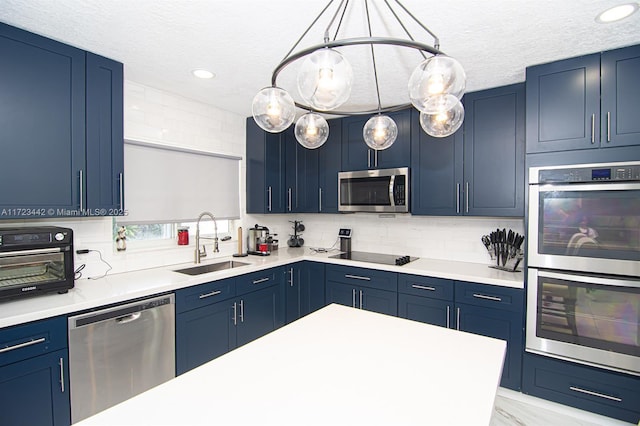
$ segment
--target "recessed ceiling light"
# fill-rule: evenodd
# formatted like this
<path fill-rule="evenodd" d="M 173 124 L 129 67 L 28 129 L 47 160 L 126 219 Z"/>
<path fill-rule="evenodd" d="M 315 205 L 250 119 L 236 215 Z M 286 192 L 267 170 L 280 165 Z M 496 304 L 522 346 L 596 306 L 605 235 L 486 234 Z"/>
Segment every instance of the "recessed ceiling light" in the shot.
<path fill-rule="evenodd" d="M 639 7 L 638 3 L 634 2 L 620 5 L 613 7 L 602 12 L 595 18 L 596 22 L 601 23 L 608 23 L 618 21 L 623 19 L 631 15 L 637 11 Z"/>
<path fill-rule="evenodd" d="M 192 71 L 193 75 L 199 78 L 206 79 L 210 79 L 215 77 L 215 74 L 207 70 L 203 69 L 196 69 Z"/>

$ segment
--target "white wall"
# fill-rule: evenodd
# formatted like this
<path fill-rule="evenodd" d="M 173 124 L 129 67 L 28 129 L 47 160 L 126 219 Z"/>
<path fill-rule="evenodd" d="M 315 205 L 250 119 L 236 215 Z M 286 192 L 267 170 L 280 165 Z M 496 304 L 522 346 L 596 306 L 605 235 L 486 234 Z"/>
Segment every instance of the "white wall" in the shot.
<path fill-rule="evenodd" d="M 257 223 L 269 227 L 272 233 L 277 233 L 282 248 L 286 248 L 286 242 L 291 232 L 291 220 L 302 220 L 307 228 L 303 234 L 306 247 L 331 247 L 336 243 L 338 229 L 344 227 L 353 228 L 352 250 L 356 250 L 483 263 L 489 263 L 489 259 L 479 238 L 497 228 L 507 228 L 523 234 L 523 219 L 444 217 L 423 217 L 397 214 L 394 218 L 381 218 L 376 214 L 316 215 L 243 215 L 239 223 L 245 231 Z M 176 95 L 129 81 L 124 82 L 124 136 L 128 139 L 159 143 L 245 157 L 245 117 L 225 111 Z M 115 273 L 193 261 L 194 249 L 192 235 L 190 247 L 171 245 L 158 249 L 153 243 L 145 248 L 136 248 L 130 243 L 127 252 L 116 252 L 113 238 L 113 218 L 83 218 L 28 221 L 2 221 L 1 226 L 47 224 L 69 227 L 74 230 L 75 248 L 98 250 L 114 269 L 109 273 Z M 100 260 L 97 252 L 76 256 L 76 265 L 86 264 L 83 277 L 100 276 L 107 268 Z M 241 213 L 246 210 L 245 160 L 240 169 Z M 237 250 L 236 241 L 220 243 L 221 256 L 229 256 Z M 227 180 L 234 177 L 220 177 Z M 150 167 L 143 163 L 140 167 Z"/>

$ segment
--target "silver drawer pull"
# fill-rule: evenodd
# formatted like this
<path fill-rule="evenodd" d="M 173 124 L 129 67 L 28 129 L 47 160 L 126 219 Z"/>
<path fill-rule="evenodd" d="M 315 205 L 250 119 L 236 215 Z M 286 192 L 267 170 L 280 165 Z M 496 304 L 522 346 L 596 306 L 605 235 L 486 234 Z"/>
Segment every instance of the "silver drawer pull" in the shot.
<path fill-rule="evenodd" d="M 258 280 L 254 280 L 252 283 L 252 284 L 256 285 L 254 284 L 259 284 L 264 282 L 269 281 L 270 278 L 266 277 Z"/>
<path fill-rule="evenodd" d="M 217 290 L 219 291 L 215 291 L 208 293 L 199 295 L 199 299 L 203 299 L 217 295 L 221 293 L 221 291 Z"/>
<path fill-rule="evenodd" d="M 432 291 L 436 291 L 436 288 L 428 286 L 425 286 L 414 284 L 413 283 L 412 288 L 414 288 L 424 290 Z"/>
<path fill-rule="evenodd" d="M 345 274 L 345 278 L 348 278 L 362 280 L 369 281 L 372 279 L 369 277 L 357 276 L 355 275 Z"/>
<path fill-rule="evenodd" d="M 482 294 L 473 294 L 473 297 L 483 299 L 501 302 L 502 300 L 500 297 L 484 295 Z"/>
<path fill-rule="evenodd" d="M 618 402 L 622 402 L 622 399 L 620 398 L 587 390 L 572 386 L 569 387 L 570 390 L 602 398 Z"/>
<path fill-rule="evenodd" d="M 0 353 L 3 353 L 22 348 L 41 343 L 47 340 L 43 337 L 42 337 L 40 338 L 19 344 L 11 346 L 10 346 L 0 349 Z"/>

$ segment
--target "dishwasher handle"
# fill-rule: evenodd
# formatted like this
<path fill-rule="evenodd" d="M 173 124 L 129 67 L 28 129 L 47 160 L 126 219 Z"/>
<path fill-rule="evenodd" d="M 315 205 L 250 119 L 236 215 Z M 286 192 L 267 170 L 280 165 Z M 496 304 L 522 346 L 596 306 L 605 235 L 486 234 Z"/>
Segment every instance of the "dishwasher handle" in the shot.
<path fill-rule="evenodd" d="M 156 308 L 165 305 L 175 305 L 175 298 L 174 294 L 161 296 L 101 310 L 75 316 L 69 318 L 69 330 L 84 327 L 94 324 L 111 320 L 115 320 L 119 324 L 123 325 L 134 321 L 138 319 L 143 311 Z"/>

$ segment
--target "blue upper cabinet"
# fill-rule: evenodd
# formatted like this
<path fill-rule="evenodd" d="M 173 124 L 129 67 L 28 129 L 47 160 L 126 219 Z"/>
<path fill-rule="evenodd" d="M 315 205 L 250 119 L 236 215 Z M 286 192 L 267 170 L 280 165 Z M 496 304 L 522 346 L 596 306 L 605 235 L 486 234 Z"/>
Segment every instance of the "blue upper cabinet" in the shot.
<path fill-rule="evenodd" d="M 363 134 L 363 128 L 370 116 L 352 116 L 344 118 L 342 124 L 342 171 L 395 168 L 400 167 L 406 167 L 410 164 L 411 126 L 411 108 L 400 111 L 386 114 L 394 120 L 398 128 L 398 135 L 394 144 L 386 150 L 376 151 L 369 148 L 364 141 Z"/>
<path fill-rule="evenodd" d="M 338 213 L 338 181 L 337 179 L 338 173 L 341 169 L 341 151 L 342 129 L 342 119 L 332 119 L 328 120 L 329 128 L 329 136 L 324 145 L 317 149 L 318 153 L 318 193 L 319 207 L 318 211 L 321 213 Z"/>
<path fill-rule="evenodd" d="M 412 213 L 418 215 L 456 215 L 520 217 L 524 215 L 524 126 L 525 110 L 524 83 L 465 94 L 465 123 L 455 134 L 444 138 L 435 138 L 428 135 L 420 128 L 417 110 L 413 121 L 414 135 L 411 151 Z"/>
<path fill-rule="evenodd" d="M 0 54 L 3 59 L 0 76 L 0 138 L 3 142 L 3 166 L 0 170 L 0 218 L 31 218 L 123 214 L 123 77 L 122 64 L 4 24 L 0 24 Z"/>
<path fill-rule="evenodd" d="M 0 23 L 0 56 L 2 60 L 0 71 L 0 137 L 2 143 L 3 160 L 0 169 L 0 218 L 27 218 L 47 216 L 55 216 L 58 211 L 77 210 L 80 206 L 81 171 L 85 169 L 85 52 L 40 36 Z"/>
<path fill-rule="evenodd" d="M 283 133 L 285 156 L 285 212 L 290 213 L 313 213 L 318 212 L 319 207 L 318 184 L 318 150 L 314 149 L 308 149 L 299 144 L 294 134 L 294 126 L 292 126 Z"/>
<path fill-rule="evenodd" d="M 585 149 L 591 149 L 640 144 L 640 123 L 637 118 L 640 113 L 640 83 L 636 77 L 640 71 L 640 45 L 529 67 L 526 72 L 527 110 L 527 153 L 533 153 Z"/>
<path fill-rule="evenodd" d="M 487 90 L 470 93 L 465 96 L 464 146 L 464 185 L 462 189 L 463 196 L 462 204 L 465 215 L 523 217 L 525 192 L 524 176 L 525 144 L 525 83 L 521 83 Z"/>
<path fill-rule="evenodd" d="M 246 155 L 247 213 L 285 213 L 285 158 L 284 145 L 280 134 L 267 133 L 257 125 L 252 117 L 248 117 L 246 121 Z"/>
<path fill-rule="evenodd" d="M 601 146 L 611 146 L 640 145 L 640 45 L 604 52 L 601 57 L 601 106 L 602 110 L 601 117 Z"/>
<path fill-rule="evenodd" d="M 93 210 L 105 210 L 112 215 L 123 214 L 124 206 L 123 105 L 123 64 L 91 53 L 86 54 L 86 156 L 87 160 L 86 181 L 86 205 Z"/>

